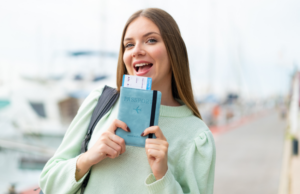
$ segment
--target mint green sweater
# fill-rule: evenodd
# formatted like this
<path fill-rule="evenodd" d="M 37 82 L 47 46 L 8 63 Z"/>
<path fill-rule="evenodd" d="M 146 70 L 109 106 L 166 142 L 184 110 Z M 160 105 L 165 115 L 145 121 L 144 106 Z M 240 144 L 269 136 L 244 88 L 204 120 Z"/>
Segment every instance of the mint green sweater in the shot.
<path fill-rule="evenodd" d="M 193 115 L 192 111 L 185 105 L 174 107 L 161 105 L 160 110 L 159 125 L 169 144 L 168 155 L 168 171 L 162 179 L 156 180 L 150 168 L 144 148 L 130 146 L 126 146 L 126 152 L 118 157 L 114 159 L 107 158 L 92 167 L 90 179 L 84 194 L 94 194 L 98 193 L 109 194 L 180 194 L 184 193 L 199 194 L 213 194 L 214 179 L 215 157 L 216 157 L 214 140 L 210 131 L 204 122 Z M 77 182 L 75 178 L 76 162 L 80 153 L 80 148 L 88 127 L 92 113 L 102 92 L 102 88 L 93 91 L 84 101 L 68 129 L 61 144 L 54 155 L 46 164 L 40 176 L 40 186 L 45 194 L 73 194 L 78 190 L 87 174 Z M 91 139 L 88 148 L 92 146 L 117 116 L 119 104 L 118 100 L 113 108 L 98 122 Z"/>

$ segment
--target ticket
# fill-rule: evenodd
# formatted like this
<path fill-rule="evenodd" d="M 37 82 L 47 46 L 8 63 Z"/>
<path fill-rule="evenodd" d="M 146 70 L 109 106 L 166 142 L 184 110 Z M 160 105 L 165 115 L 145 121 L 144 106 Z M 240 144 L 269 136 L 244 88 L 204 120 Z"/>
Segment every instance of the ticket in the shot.
<path fill-rule="evenodd" d="M 127 75 L 123 75 L 122 86 L 125 87 L 139 89 L 147 90 L 151 90 L 152 82 L 152 78 L 146 77 L 137 76 Z"/>

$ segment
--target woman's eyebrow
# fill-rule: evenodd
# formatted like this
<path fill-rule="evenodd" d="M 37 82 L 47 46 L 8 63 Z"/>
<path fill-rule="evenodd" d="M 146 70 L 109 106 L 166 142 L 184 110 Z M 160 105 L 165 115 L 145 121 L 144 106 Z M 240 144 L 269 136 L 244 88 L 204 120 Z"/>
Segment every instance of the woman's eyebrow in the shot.
<path fill-rule="evenodd" d="M 152 34 L 156 34 L 161 35 L 159 33 L 155 32 L 149 32 L 143 35 L 143 37 L 144 37 L 148 36 Z M 129 37 L 127 38 L 125 38 L 124 41 L 131 40 L 133 40 L 133 38 Z"/>
<path fill-rule="evenodd" d="M 144 37 L 149 36 L 151 34 L 156 34 L 161 35 L 159 33 L 155 32 L 148 32 L 150 33 L 146 33 L 146 34 L 142 36 Z"/>

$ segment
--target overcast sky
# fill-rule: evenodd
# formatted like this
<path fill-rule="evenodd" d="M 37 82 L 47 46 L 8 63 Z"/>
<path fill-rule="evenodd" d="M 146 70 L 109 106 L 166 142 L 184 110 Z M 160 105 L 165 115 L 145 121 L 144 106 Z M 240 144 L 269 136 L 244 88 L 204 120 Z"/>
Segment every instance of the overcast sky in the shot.
<path fill-rule="evenodd" d="M 67 59 L 66 52 L 72 50 L 81 50 L 85 49 L 118 52 L 122 29 L 129 16 L 137 10 L 148 7 L 159 7 L 170 13 L 178 23 L 187 46 L 190 60 L 191 72 L 194 86 L 210 86 L 211 91 L 226 92 L 238 88 L 247 94 L 258 94 L 263 96 L 287 92 L 289 88 L 289 79 L 295 65 L 300 65 L 300 1 L 292 0 L 188 0 L 184 1 L 172 0 L 154 0 L 150 1 L 132 0 L 101 0 L 13 0 L 7 1 L 1 0 L 0 15 L 0 71 L 4 72 L 11 67 L 16 67 L 22 74 L 29 74 L 33 76 L 39 73 L 55 69 L 58 72 L 65 70 L 64 66 Z M 105 64 L 99 69 L 110 73 L 115 72 L 116 60 L 110 60 L 90 59 L 96 63 Z"/>

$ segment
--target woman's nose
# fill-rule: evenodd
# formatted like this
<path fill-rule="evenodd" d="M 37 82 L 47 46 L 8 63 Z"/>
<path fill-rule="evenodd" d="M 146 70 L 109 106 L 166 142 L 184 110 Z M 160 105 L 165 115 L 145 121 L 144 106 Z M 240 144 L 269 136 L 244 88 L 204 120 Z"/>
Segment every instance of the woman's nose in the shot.
<path fill-rule="evenodd" d="M 136 44 L 134 49 L 132 53 L 132 57 L 144 56 L 146 53 L 141 44 Z"/>

